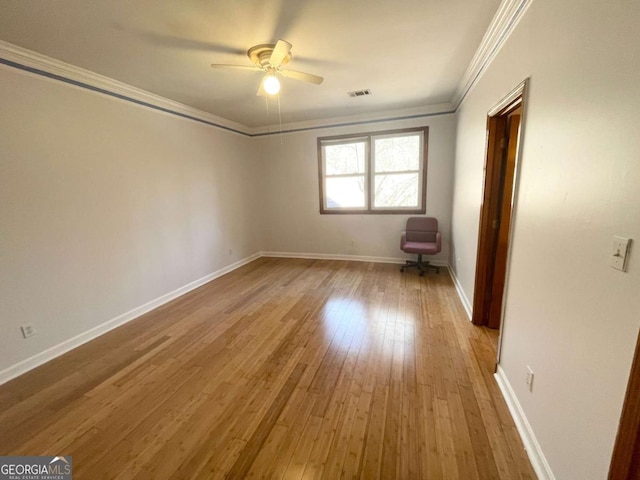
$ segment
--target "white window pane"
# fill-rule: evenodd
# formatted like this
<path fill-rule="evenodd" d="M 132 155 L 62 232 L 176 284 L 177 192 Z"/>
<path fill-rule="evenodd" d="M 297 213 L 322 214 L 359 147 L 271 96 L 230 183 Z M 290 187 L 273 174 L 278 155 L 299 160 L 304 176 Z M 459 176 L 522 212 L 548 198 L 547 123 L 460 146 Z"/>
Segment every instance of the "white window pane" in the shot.
<path fill-rule="evenodd" d="M 354 176 L 352 177 L 342 177 L 326 178 L 326 191 L 325 195 L 327 208 L 363 208 L 365 205 L 364 176 Z"/>
<path fill-rule="evenodd" d="M 331 145 L 324 145 L 325 163 L 325 175 L 332 175 L 361 173 L 365 172 L 365 142 L 354 142 L 354 143 Z"/>
<path fill-rule="evenodd" d="M 374 140 L 375 158 L 375 172 L 389 172 L 398 171 L 419 170 L 420 166 L 420 145 L 421 143 L 419 134 L 409 136 L 384 138 L 378 138 Z"/>
<path fill-rule="evenodd" d="M 389 207 L 418 207 L 419 203 L 419 173 L 410 173 L 408 174 L 401 174 L 379 175 L 375 175 L 375 190 L 374 207 L 382 208 Z"/>

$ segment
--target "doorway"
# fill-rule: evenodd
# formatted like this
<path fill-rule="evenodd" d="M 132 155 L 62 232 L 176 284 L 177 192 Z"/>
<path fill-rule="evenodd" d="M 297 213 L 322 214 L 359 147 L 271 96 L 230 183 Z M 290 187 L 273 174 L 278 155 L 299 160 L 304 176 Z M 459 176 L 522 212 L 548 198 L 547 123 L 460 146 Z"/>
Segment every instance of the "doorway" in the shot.
<path fill-rule="evenodd" d="M 472 322 L 476 325 L 497 329 L 501 328 L 511 235 L 511 229 L 518 172 L 520 147 L 522 140 L 522 123 L 528 79 L 521 84 L 489 111 L 487 118 L 487 136 L 483 194 L 480 218 Z"/>
<path fill-rule="evenodd" d="M 617 435 L 611 461 L 608 480 L 640 480 L 640 333 L 637 342 L 633 361 Z"/>

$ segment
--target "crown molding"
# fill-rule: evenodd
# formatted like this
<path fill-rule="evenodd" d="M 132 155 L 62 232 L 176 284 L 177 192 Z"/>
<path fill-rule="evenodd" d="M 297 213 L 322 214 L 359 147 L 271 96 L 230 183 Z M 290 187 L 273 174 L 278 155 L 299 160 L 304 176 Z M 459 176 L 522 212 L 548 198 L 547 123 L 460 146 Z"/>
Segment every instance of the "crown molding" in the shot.
<path fill-rule="evenodd" d="M 251 135 L 251 130 L 246 126 L 218 116 L 197 109 L 149 92 L 96 73 L 0 40 L 0 63 L 42 76 L 65 82 L 66 83 L 128 101 L 193 120 L 236 133 L 247 135 Z"/>
<path fill-rule="evenodd" d="M 533 0 L 503 0 L 457 88 L 450 102 L 398 110 L 390 110 L 287 123 L 282 125 L 269 125 L 261 127 L 250 127 L 230 120 L 177 102 L 96 73 L 0 40 L 0 63 L 42 76 L 50 78 L 103 94 L 192 120 L 249 137 L 257 137 L 299 132 L 303 131 L 397 121 L 455 113 L 466 96 L 481 77 Z"/>
<path fill-rule="evenodd" d="M 452 104 L 447 102 L 433 105 L 392 110 L 388 110 L 366 113 L 341 116 L 337 116 L 312 120 L 287 123 L 280 125 L 274 124 L 262 127 L 257 127 L 253 129 L 252 136 L 265 136 L 299 132 L 303 131 L 330 128 L 334 128 L 367 124 L 406 120 L 417 118 L 451 114 L 455 111 Z"/>
<path fill-rule="evenodd" d="M 475 85 L 484 73 L 532 2 L 534 0 L 503 0 L 498 9 L 465 73 L 461 79 L 451 102 L 456 111 L 468 93 Z"/>
<path fill-rule="evenodd" d="M 391 110 L 298 122 L 260 127 L 250 127 L 230 120 L 180 103 L 82 68 L 0 40 L 0 64 L 19 69 L 26 72 L 59 81 L 85 89 L 167 113 L 203 123 L 218 128 L 251 137 L 274 135 L 310 130 L 354 125 L 395 121 L 453 113 L 453 105 L 447 103 L 397 110 Z"/>

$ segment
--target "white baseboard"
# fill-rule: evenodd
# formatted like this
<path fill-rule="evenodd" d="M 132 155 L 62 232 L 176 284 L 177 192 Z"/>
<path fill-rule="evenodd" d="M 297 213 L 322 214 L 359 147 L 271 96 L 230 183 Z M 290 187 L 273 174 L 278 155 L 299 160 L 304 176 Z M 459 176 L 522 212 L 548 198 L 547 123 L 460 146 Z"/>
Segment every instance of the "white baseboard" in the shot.
<path fill-rule="evenodd" d="M 62 342 L 18 363 L 0 371 L 0 385 L 29 371 L 43 364 L 128 322 L 174 299 L 211 281 L 263 256 L 258 252 L 181 287 L 120 315 L 76 336 Z"/>
<path fill-rule="evenodd" d="M 454 271 L 453 268 L 448 268 L 459 297 L 464 308 L 470 321 L 472 320 L 472 305 L 466 295 L 459 280 Z"/>
<path fill-rule="evenodd" d="M 259 252 L 220 269 L 164 295 L 109 320 L 93 328 L 73 337 L 0 371 L 0 385 L 9 381 L 39 366 L 132 320 L 184 294 L 261 257 L 299 258 L 356 261 L 401 264 L 405 262 L 405 258 L 381 257 L 334 254 L 319 254 L 284 252 Z M 447 262 L 439 261 L 432 261 L 431 263 L 438 266 L 447 266 Z"/>
<path fill-rule="evenodd" d="M 289 252 L 261 252 L 261 256 L 265 257 L 286 258 L 315 259 L 331 260 L 354 261 L 398 264 L 404 264 L 407 259 L 399 257 L 387 257 L 367 256 L 357 255 L 335 254 L 305 253 Z M 437 260 L 430 260 L 430 263 L 436 266 L 448 266 L 447 261 Z"/>
<path fill-rule="evenodd" d="M 517 398 L 501 366 L 499 366 L 495 377 L 522 440 L 529 459 L 536 474 L 540 480 L 555 480 L 555 477 L 546 459 L 531 427 Z"/>
<path fill-rule="evenodd" d="M 0 385 L 29 371 L 142 315 L 221 276 L 262 257 L 320 259 L 402 264 L 406 260 L 402 258 L 333 254 L 317 254 L 286 252 L 258 252 L 181 287 L 120 315 L 106 322 L 5 369 L 0 372 Z M 540 480 L 556 480 L 520 404 L 502 368 L 498 365 L 498 372 L 494 375 L 511 414 L 533 467 Z M 448 268 L 465 309 L 471 319 L 471 310 L 470 305 L 453 270 Z M 448 267 L 448 263 L 443 261 L 431 261 L 435 265 Z"/>

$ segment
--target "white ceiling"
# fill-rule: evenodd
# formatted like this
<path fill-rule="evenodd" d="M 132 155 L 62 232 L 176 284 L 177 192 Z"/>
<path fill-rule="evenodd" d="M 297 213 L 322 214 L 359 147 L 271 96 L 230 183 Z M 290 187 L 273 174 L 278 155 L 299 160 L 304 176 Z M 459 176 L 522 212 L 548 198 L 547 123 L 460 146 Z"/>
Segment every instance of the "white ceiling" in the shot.
<path fill-rule="evenodd" d="M 237 70 L 210 69 L 211 62 L 251 65 L 245 51 L 252 45 L 284 39 L 293 44 L 293 57 L 287 68 L 324 76 L 326 81 L 320 86 L 284 79 L 280 97 L 283 123 L 289 123 L 338 116 L 426 106 L 450 101 L 501 0 L 202 0 L 55 0 L 2 0 L 0 12 L 0 39 L 106 76 L 170 99 L 251 127 L 277 123 L 277 103 L 270 101 L 268 114 L 264 98 L 254 96 L 262 74 Z M 352 98 L 346 92 L 367 88 L 372 89 L 372 96 Z"/>

